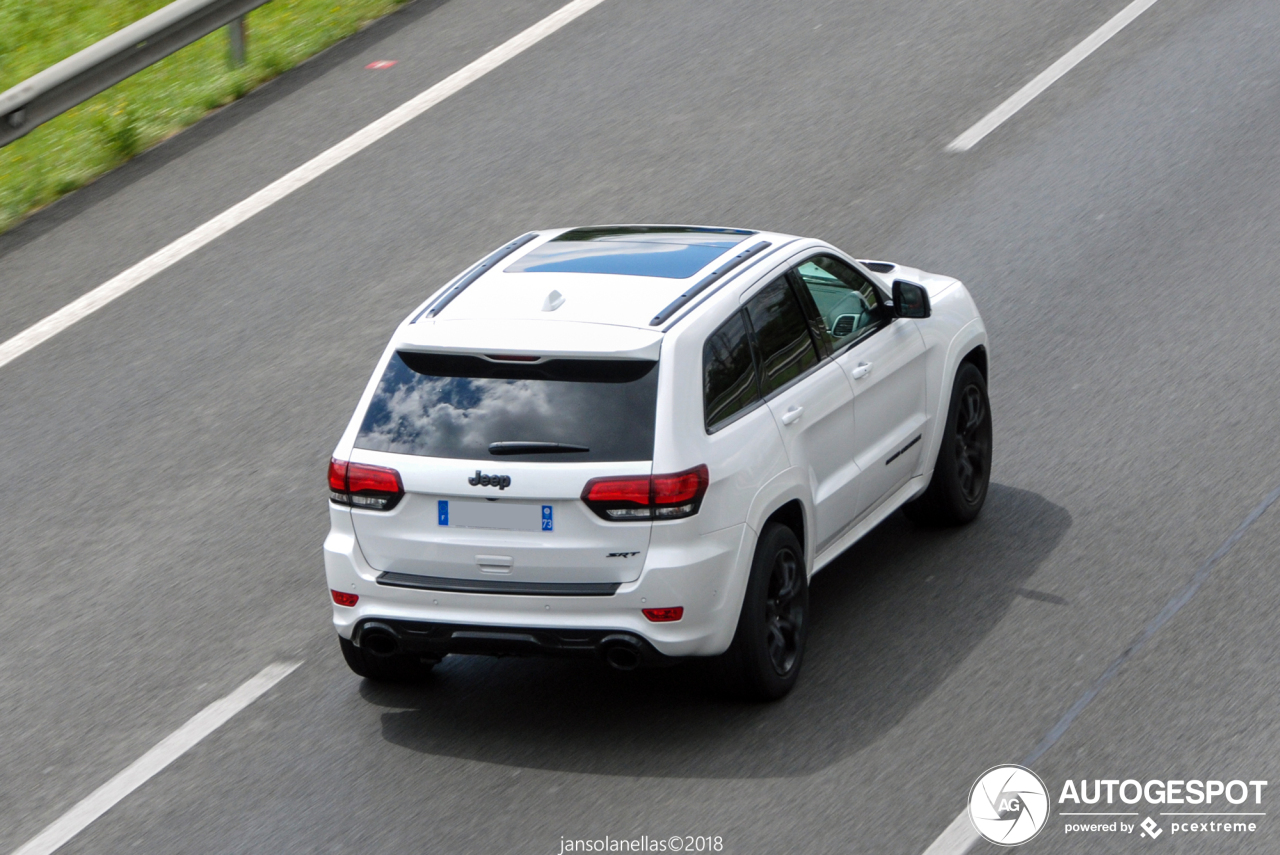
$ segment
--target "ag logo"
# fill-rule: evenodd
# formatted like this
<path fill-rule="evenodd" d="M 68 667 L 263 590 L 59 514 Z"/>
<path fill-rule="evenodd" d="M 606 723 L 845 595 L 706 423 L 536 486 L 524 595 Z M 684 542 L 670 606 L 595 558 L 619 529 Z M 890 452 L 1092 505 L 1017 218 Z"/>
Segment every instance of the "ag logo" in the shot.
<path fill-rule="evenodd" d="M 976 830 L 988 841 L 1003 846 L 1019 845 L 1033 838 L 1045 825 L 1049 815 L 1050 802 L 1045 784 L 1035 773 L 1025 767 L 1014 765 L 1004 765 L 991 768 L 978 778 L 971 791 L 969 801 L 969 816 Z"/>

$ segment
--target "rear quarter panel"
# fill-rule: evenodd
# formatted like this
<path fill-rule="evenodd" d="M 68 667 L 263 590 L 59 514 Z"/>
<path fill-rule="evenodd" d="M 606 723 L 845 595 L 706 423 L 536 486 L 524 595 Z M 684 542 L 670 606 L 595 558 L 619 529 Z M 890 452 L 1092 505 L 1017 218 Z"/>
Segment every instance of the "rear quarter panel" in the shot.
<path fill-rule="evenodd" d="M 710 473 L 710 484 L 699 513 L 692 518 L 700 535 L 748 522 L 748 512 L 760 487 L 787 466 L 787 456 L 769 407 L 760 402 L 734 421 L 709 434 L 704 426 L 702 375 L 702 346 L 706 339 L 736 307 L 726 306 L 723 312 L 706 314 L 664 339 L 660 369 L 654 460 L 654 473 L 678 472 L 705 463 Z"/>
<path fill-rule="evenodd" d="M 664 374 L 660 378 L 657 433 L 655 445 L 655 472 L 678 471 L 704 462 L 709 468 L 711 484 L 697 519 L 700 533 L 704 534 L 744 522 L 748 528 L 737 564 L 739 585 L 734 602 L 740 603 L 758 532 L 769 513 L 794 498 L 802 501 L 807 529 L 812 521 L 811 487 L 804 472 L 791 466 L 776 423 L 767 405 L 762 403 L 709 435 L 704 427 L 702 349 L 707 337 L 740 308 L 741 296 L 786 270 L 797 256 L 817 242 L 799 242 L 777 258 L 764 260 L 756 269 L 736 280 L 666 335 L 663 345 Z M 806 565 L 812 568 L 812 554 Z"/>

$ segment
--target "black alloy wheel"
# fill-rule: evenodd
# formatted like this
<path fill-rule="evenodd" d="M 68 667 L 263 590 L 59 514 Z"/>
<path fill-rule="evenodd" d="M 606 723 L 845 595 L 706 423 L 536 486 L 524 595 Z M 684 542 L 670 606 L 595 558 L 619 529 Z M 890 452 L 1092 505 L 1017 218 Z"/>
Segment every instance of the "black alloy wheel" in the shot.
<path fill-rule="evenodd" d="M 799 598 L 802 584 L 802 560 L 787 546 L 775 552 L 765 605 L 766 617 L 766 640 L 769 659 L 776 674 L 785 678 L 796 665 L 799 652 L 799 638 L 805 616 L 803 606 Z"/>
<path fill-rule="evenodd" d="M 795 685 L 802 665 L 808 630 L 808 587 L 803 548 L 792 529 L 778 523 L 769 523 L 759 537 L 735 634 L 730 647 L 719 659 L 721 677 L 730 693 L 737 697 L 755 701 L 775 700 L 787 694 Z"/>
<path fill-rule="evenodd" d="M 990 459 L 990 420 L 984 390 L 972 382 L 961 391 L 959 411 L 954 429 L 955 443 L 954 457 L 956 465 L 958 484 L 961 494 L 967 503 L 971 504 L 979 501 L 985 493 L 989 479 Z"/>
<path fill-rule="evenodd" d="M 955 525 L 972 521 L 982 508 L 989 488 L 992 458 L 992 421 L 986 382 L 980 370 L 971 363 L 962 363 L 956 374 L 943 435 L 932 477 L 924 493 L 904 506 L 903 511 L 913 521 L 928 525 Z"/>
<path fill-rule="evenodd" d="M 341 651 L 348 666 L 354 673 L 373 682 L 400 684 L 421 682 L 427 678 L 436 662 L 431 659 L 408 654 L 377 655 L 356 645 L 351 641 L 339 636 Z"/>

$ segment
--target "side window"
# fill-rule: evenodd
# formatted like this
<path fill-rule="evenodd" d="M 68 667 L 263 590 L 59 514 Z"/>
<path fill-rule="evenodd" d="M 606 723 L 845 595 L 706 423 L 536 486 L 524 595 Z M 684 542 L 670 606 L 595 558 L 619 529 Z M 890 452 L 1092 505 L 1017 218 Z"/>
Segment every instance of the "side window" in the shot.
<path fill-rule="evenodd" d="M 885 316 L 885 309 L 873 284 L 851 266 L 831 256 L 818 256 L 798 266 L 794 272 L 814 300 L 833 351 L 837 350 L 880 326 Z"/>
<path fill-rule="evenodd" d="M 747 314 L 754 330 L 761 363 L 761 394 L 766 395 L 802 374 L 819 361 L 818 355 L 805 318 L 798 300 L 784 275 L 767 286 L 746 303 Z"/>
<path fill-rule="evenodd" d="M 751 348 L 748 330 L 743 314 L 740 310 L 707 338 L 703 348 L 704 417 L 707 431 L 711 432 L 729 421 L 760 399 L 756 368 Z"/>

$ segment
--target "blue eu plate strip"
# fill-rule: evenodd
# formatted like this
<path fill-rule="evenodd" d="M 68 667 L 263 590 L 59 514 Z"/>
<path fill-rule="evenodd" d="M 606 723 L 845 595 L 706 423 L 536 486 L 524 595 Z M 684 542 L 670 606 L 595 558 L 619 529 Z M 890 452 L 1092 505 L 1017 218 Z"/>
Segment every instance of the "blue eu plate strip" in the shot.
<path fill-rule="evenodd" d="M 449 515 L 448 500 L 440 500 L 438 503 L 438 522 L 440 526 L 449 526 Z"/>

